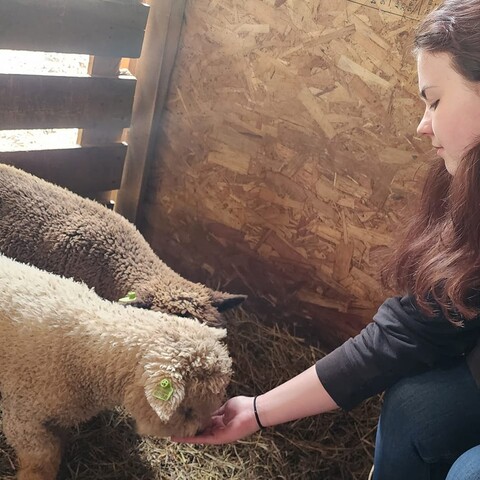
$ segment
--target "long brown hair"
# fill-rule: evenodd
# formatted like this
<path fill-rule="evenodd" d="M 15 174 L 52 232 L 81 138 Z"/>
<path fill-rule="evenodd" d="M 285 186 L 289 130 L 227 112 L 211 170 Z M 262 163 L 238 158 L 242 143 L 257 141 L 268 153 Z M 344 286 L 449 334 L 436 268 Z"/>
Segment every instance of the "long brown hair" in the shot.
<path fill-rule="evenodd" d="M 455 323 L 464 319 L 471 319 L 479 314 L 480 282 L 480 143 L 466 153 L 453 176 L 447 172 L 443 160 L 439 159 L 431 167 L 427 175 L 418 208 L 408 224 L 404 238 L 395 250 L 384 279 L 389 285 L 413 294 L 420 308 L 428 315 L 434 315 L 436 303 L 448 318 Z M 446 53 L 450 55 L 452 67 L 469 82 L 480 82 L 480 0 L 447 0 L 436 10 L 428 15 L 418 27 L 415 40 L 415 52 Z"/>

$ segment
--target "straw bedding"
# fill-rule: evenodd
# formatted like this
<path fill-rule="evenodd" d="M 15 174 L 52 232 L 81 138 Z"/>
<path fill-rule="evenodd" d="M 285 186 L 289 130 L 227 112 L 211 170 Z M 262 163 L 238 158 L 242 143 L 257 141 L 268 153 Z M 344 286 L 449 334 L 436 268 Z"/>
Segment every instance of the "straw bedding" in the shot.
<path fill-rule="evenodd" d="M 133 425 L 120 411 L 106 413 L 81 426 L 69 436 L 59 479 L 64 480 L 212 480 L 234 479 L 238 480 L 271 479 L 300 480 L 347 480 L 366 479 L 372 462 L 375 429 L 380 409 L 380 398 L 369 399 L 350 413 L 338 411 L 297 421 L 266 430 L 234 444 L 221 446 L 195 446 L 172 443 L 166 440 L 141 439 L 134 434 Z M 229 395 L 262 393 L 309 367 L 324 354 L 321 350 L 292 335 L 285 328 L 268 326 L 251 314 L 238 310 L 228 314 L 228 341 L 235 372 Z M 14 454 L 0 435 L 0 480 L 14 480 Z"/>

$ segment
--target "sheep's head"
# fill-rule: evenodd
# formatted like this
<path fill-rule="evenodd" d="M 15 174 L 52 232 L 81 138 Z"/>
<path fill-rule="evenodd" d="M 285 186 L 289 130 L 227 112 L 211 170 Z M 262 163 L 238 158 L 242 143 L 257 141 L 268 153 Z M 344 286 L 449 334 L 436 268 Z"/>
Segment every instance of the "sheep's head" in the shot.
<path fill-rule="evenodd" d="M 225 330 L 211 328 L 188 319 L 177 319 L 184 322 L 192 335 L 190 340 L 174 335 L 164 341 L 158 341 L 156 347 L 142 358 L 137 386 L 142 390 L 131 390 L 130 397 L 126 402 L 126 407 L 135 417 L 138 434 L 164 437 L 169 436 L 192 436 L 207 426 L 213 412 L 220 407 L 225 398 L 226 390 L 231 378 L 231 360 L 224 344 L 219 340 L 225 336 Z"/>
<path fill-rule="evenodd" d="M 202 284 L 185 281 L 168 284 L 164 278 L 154 278 L 147 283 L 135 286 L 135 299 L 128 303 L 134 306 L 162 312 L 187 318 L 194 318 L 210 326 L 219 327 L 224 325 L 222 312 L 235 307 L 243 302 L 247 297 L 243 295 L 238 295 L 212 290 Z"/>

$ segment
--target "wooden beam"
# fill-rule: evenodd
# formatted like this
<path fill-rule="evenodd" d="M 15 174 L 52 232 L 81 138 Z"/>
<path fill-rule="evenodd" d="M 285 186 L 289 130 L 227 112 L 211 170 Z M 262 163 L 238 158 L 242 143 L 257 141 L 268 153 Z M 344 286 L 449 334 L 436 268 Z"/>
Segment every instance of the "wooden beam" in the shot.
<path fill-rule="evenodd" d="M 107 146 L 77 147 L 66 149 L 31 151 L 0 152 L 0 163 L 12 165 L 58 185 L 65 187 L 77 193 L 83 194 L 93 192 L 117 189 L 120 185 L 124 161 L 127 148 L 125 144 L 112 144 Z"/>
<path fill-rule="evenodd" d="M 3 49 L 43 51 L 89 54 L 117 57 L 136 57 L 140 56 L 149 7 L 136 0 L 125 2 L 114 0 L 9 0 L 0 2 L 0 44 Z"/>
<path fill-rule="evenodd" d="M 87 128 L 128 127 L 130 123 L 132 106 L 136 82 L 135 78 L 130 76 L 113 78 L 89 77 L 75 77 L 30 75 L 0 74 L 0 129 L 71 128 L 80 127 Z"/>
<path fill-rule="evenodd" d="M 167 93 L 177 51 L 182 27 L 186 0 L 152 0 L 144 43 L 143 53 L 136 65 L 135 74 L 137 78 L 137 87 L 134 102 L 128 142 L 128 147 L 121 187 L 118 193 L 115 209 L 132 222 L 136 221 L 139 205 L 143 195 L 145 179 L 153 156 L 160 128 L 160 121 Z"/>

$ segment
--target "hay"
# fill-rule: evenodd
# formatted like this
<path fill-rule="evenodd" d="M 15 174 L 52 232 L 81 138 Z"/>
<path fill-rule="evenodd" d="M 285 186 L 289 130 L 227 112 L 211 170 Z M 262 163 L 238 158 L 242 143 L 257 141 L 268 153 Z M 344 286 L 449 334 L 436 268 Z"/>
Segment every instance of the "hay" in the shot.
<path fill-rule="evenodd" d="M 380 408 L 379 398 L 372 398 L 350 413 L 337 411 L 271 428 L 231 445 L 219 446 L 195 446 L 171 443 L 167 440 L 140 439 L 134 433 L 133 423 L 119 411 L 103 414 L 71 433 L 59 480 L 216 480 L 231 479 L 238 480 L 269 479 L 302 480 L 317 479 L 354 480 L 366 479 L 372 462 L 374 435 Z M 292 377 L 310 366 L 323 355 L 322 351 L 293 336 L 284 328 L 267 326 L 251 315 L 240 310 L 228 315 L 228 343 L 234 362 L 235 375 L 228 395 L 261 393 Z M 15 455 L 0 437 L 0 480 L 13 480 Z"/>

